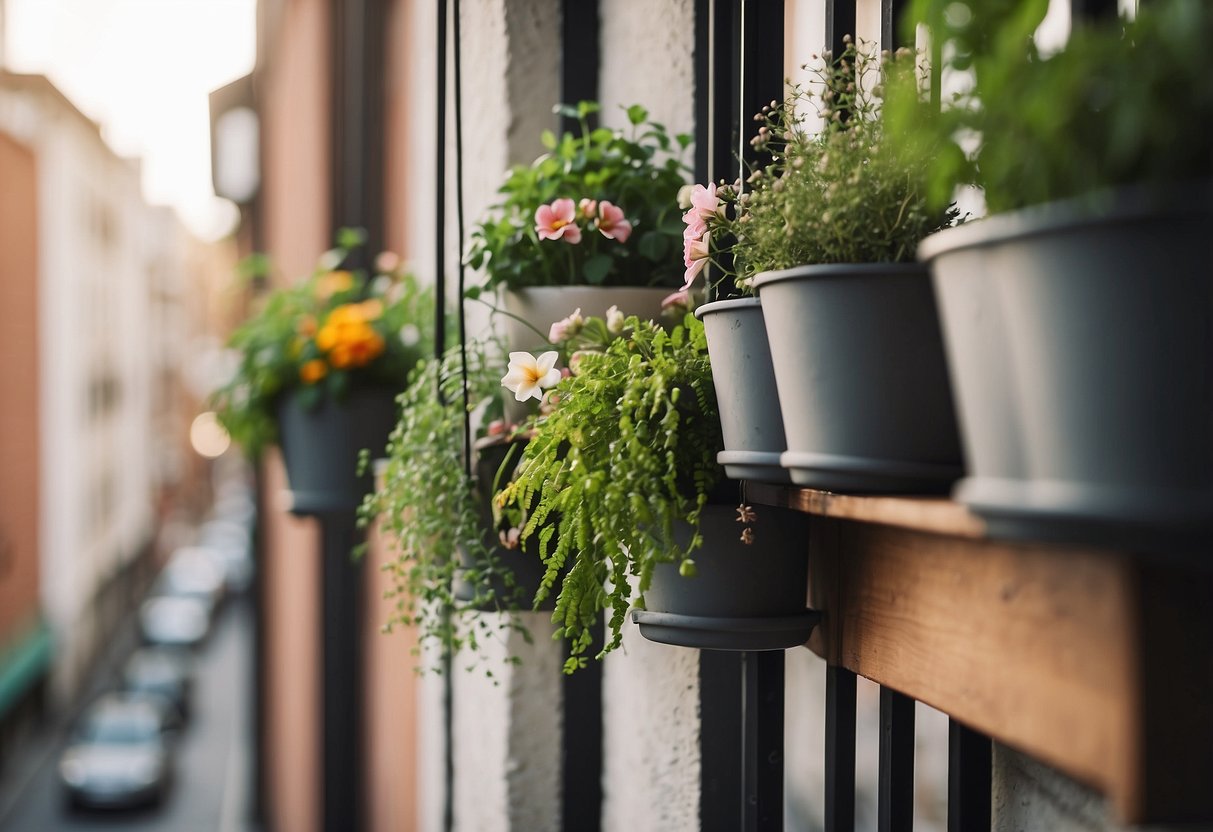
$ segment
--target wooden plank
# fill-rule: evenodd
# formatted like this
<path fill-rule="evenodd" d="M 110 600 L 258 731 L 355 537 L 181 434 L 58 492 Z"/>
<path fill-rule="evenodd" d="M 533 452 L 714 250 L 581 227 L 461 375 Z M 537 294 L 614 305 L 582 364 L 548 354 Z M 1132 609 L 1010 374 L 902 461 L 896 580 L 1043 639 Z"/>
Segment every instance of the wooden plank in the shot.
<path fill-rule="evenodd" d="M 981 732 L 1037 758 L 1108 794 L 1122 823 L 1209 822 L 1213 816 L 1213 652 L 1213 569 L 1197 565 L 1094 549 L 988 540 L 981 520 L 953 502 L 930 498 L 857 496 L 747 483 L 748 500 L 793 508 L 816 516 L 809 535 L 809 604 L 824 614 L 806 646 L 828 661 L 929 704 Z"/>
<path fill-rule="evenodd" d="M 940 536 L 877 525 L 823 519 L 814 525 L 836 525 L 838 545 L 810 550 L 810 596 L 817 604 L 829 604 L 811 648 L 827 659 L 834 654 L 844 667 L 932 706 L 997 739 L 1022 750 L 1118 798 L 1117 805 L 1131 810 L 1142 783 L 1126 760 L 1137 757 L 1138 697 L 1135 689 L 1136 653 L 1134 571 L 1129 559 L 1103 552 L 1015 545 Z M 829 530 L 818 530 L 814 539 L 828 539 Z"/>
<path fill-rule="evenodd" d="M 786 507 L 825 517 L 861 521 L 967 538 L 982 538 L 987 534 L 984 522 L 962 505 L 943 498 L 864 496 L 841 494 L 804 488 L 793 488 L 757 483 L 746 483 L 746 497 L 754 502 Z"/>

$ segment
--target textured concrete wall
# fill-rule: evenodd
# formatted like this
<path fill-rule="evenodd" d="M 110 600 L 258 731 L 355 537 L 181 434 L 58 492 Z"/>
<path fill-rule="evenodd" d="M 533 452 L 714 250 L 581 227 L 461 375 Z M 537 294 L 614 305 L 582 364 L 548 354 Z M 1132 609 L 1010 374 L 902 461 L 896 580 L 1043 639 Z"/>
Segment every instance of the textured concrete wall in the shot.
<path fill-rule="evenodd" d="M 604 757 L 603 762 L 603 832 L 692 832 L 699 829 L 700 777 L 698 651 L 652 643 L 643 638 L 633 624 L 625 625 L 623 647 L 605 659 L 603 690 Z"/>
<path fill-rule="evenodd" d="M 601 50 L 600 99 L 603 105 L 603 122 L 609 126 L 621 127 L 627 124 L 626 116 L 619 107 L 640 103 L 646 107 L 655 121 L 662 123 L 674 133 L 694 131 L 694 13 L 692 0 L 612 0 L 601 5 Z"/>
<path fill-rule="evenodd" d="M 995 744 L 993 756 L 992 832 L 1036 832 L 1043 829 L 1052 832 L 1128 832 L 1129 828 L 1112 821 L 1107 801 L 1098 793 L 1043 764 L 1005 746 Z M 1211 832 L 1213 825 L 1203 825 L 1198 827 L 1184 826 L 1186 832 Z M 1131 827 L 1136 832 L 1147 832 L 1146 827 Z"/>
<path fill-rule="evenodd" d="M 455 828 L 461 832 L 542 832 L 560 829 L 562 700 L 559 646 L 552 641 L 548 613 L 525 613 L 521 618 L 533 637 L 530 644 L 518 632 L 506 631 L 497 636 L 482 637 L 482 648 L 478 657 L 461 656 L 456 659 L 454 702 Z M 519 657 L 522 663 L 513 667 L 506 663 L 507 656 Z M 474 668 L 464 671 L 474 661 Z"/>

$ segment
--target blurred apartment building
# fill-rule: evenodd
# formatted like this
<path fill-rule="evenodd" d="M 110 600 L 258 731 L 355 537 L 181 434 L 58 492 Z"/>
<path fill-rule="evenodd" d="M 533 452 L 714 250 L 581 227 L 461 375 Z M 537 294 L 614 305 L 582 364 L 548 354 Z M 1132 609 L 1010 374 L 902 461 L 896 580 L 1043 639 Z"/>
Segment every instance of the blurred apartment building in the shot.
<path fill-rule="evenodd" d="M 105 143 L 98 128 L 44 77 L 0 72 L 0 422 L 0 744 L 30 710 L 71 700 L 92 662 L 151 575 L 158 513 L 191 464 L 186 443 L 190 403 L 183 397 L 180 368 L 194 318 L 187 309 L 193 272 L 215 270 L 214 254 L 191 240 L 170 208 L 149 206 L 141 194 L 139 161 L 118 157 Z"/>

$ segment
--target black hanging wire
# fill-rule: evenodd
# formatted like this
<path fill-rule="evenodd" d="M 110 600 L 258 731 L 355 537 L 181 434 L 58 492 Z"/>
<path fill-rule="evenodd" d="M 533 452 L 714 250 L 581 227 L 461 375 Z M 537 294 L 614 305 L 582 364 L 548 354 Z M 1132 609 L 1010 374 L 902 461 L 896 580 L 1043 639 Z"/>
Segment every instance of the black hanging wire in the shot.
<path fill-rule="evenodd" d="M 461 25 L 460 0 L 453 0 L 454 25 L 454 116 L 455 138 L 456 212 L 459 255 L 457 274 L 458 319 L 464 434 L 464 455 L 465 475 L 469 480 L 472 475 L 472 455 L 470 397 L 467 358 L 467 342 L 466 317 L 464 297 L 466 268 L 463 253 L 465 239 L 463 189 L 462 118 Z"/>
<path fill-rule="evenodd" d="M 436 135 L 435 162 L 436 178 L 435 215 L 435 260 L 436 266 L 434 340 L 435 358 L 441 363 L 445 349 L 446 331 L 445 300 L 445 235 L 446 183 L 445 179 L 447 56 L 447 0 L 438 0 L 437 29 L 437 58 Z M 443 401 L 441 374 L 439 371 L 438 390 L 439 401 Z"/>
<path fill-rule="evenodd" d="M 447 69 L 449 0 L 437 0 L 436 131 L 436 199 L 435 250 L 436 273 L 435 286 L 435 356 L 439 364 L 436 383 L 438 400 L 445 405 L 442 365 L 444 357 L 446 336 L 445 299 L 446 272 L 445 267 Z M 442 652 L 443 686 L 444 783 L 443 830 L 452 832 L 454 825 L 454 799 L 453 652 L 450 635 L 452 625 L 451 611 L 448 605 L 441 611 L 445 618 L 444 630 L 447 634 Z M 459 306 L 462 313 L 462 297 Z"/>

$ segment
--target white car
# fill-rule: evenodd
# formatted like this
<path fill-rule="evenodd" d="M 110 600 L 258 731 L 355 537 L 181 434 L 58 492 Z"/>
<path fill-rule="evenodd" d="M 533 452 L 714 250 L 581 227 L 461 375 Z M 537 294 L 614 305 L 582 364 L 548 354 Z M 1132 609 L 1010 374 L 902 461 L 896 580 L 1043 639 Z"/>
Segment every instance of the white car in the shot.
<path fill-rule="evenodd" d="M 225 588 L 225 578 L 224 569 L 217 555 L 208 547 L 183 547 L 173 553 L 154 586 L 154 594 L 192 598 L 202 601 L 208 606 L 208 612 L 212 612 L 223 599 Z"/>
<path fill-rule="evenodd" d="M 161 802 L 171 784 L 172 764 L 160 703 L 151 697 L 137 694 L 109 694 L 93 704 L 83 716 L 59 762 L 59 775 L 71 807 L 81 806 L 114 808 Z"/>
<path fill-rule="evenodd" d="M 205 640 L 210 628 L 210 608 L 204 601 L 190 597 L 162 595 L 151 597 L 142 604 L 139 615 L 140 630 L 144 641 L 149 644 L 176 647 L 193 647 Z"/>

